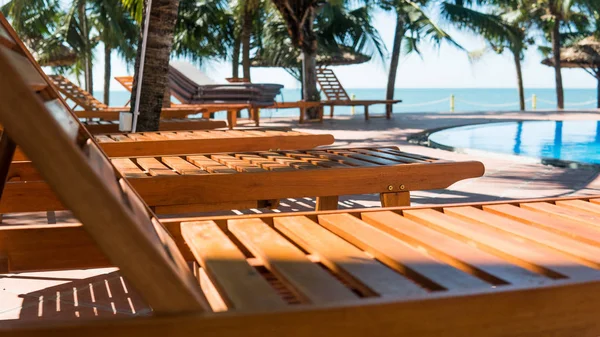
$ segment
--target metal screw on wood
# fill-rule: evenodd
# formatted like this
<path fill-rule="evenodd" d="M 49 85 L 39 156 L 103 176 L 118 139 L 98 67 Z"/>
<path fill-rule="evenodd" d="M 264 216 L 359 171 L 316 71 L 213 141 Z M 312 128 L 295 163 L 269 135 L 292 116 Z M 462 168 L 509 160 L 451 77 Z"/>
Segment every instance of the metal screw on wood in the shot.
<path fill-rule="evenodd" d="M 392 191 L 393 190 L 393 186 L 391 185 L 389 185 L 388 188 L 389 191 Z"/>
<path fill-rule="evenodd" d="M 398 187 L 402 190 L 406 189 L 405 188 L 405 185 L 401 185 Z"/>

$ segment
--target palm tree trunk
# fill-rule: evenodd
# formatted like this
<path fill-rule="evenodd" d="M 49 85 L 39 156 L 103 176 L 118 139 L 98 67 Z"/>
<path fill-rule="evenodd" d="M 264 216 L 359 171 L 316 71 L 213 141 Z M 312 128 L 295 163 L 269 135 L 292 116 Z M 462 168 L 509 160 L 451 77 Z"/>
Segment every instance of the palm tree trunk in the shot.
<path fill-rule="evenodd" d="M 87 21 L 86 4 L 86 0 L 80 0 L 78 4 L 78 14 L 83 35 L 84 53 L 83 57 L 84 67 L 85 86 L 85 90 L 92 94 L 93 94 L 93 84 L 92 71 L 93 67 L 92 62 L 92 54 L 91 45 L 89 39 L 89 31 Z"/>
<path fill-rule="evenodd" d="M 232 54 L 232 77 L 234 78 L 238 78 L 239 76 L 240 53 L 241 45 L 241 38 L 240 34 L 236 34 L 234 41 L 233 49 Z"/>
<path fill-rule="evenodd" d="M 559 27 L 560 21 L 557 17 L 551 32 L 552 48 L 555 73 L 555 80 L 557 100 L 557 109 L 564 109 L 564 92 L 563 87 L 561 70 L 560 51 L 561 42 L 560 41 L 560 36 Z"/>
<path fill-rule="evenodd" d="M 396 81 L 397 70 L 399 63 L 401 48 L 402 40 L 405 32 L 404 25 L 404 21 L 400 13 L 397 13 L 397 16 L 395 32 L 389 70 L 387 87 L 386 94 L 386 100 L 393 100 L 394 98 L 395 85 Z M 386 113 L 391 114 L 392 112 L 392 105 L 386 105 Z"/>
<path fill-rule="evenodd" d="M 597 70 L 596 68 L 595 74 L 597 81 L 597 108 L 600 109 L 600 68 L 598 68 Z"/>
<path fill-rule="evenodd" d="M 303 99 L 307 101 L 320 101 L 320 96 L 319 92 L 317 88 L 316 65 L 316 40 L 314 49 L 306 49 L 302 50 L 302 67 L 303 65 L 302 75 Z M 314 119 L 318 117 L 318 109 L 312 108 L 307 110 L 307 115 L 310 119 Z"/>
<path fill-rule="evenodd" d="M 165 94 L 165 88 L 168 84 L 168 75 L 170 54 L 172 48 L 174 28 L 178 12 L 179 0 L 153 0 L 150 15 L 150 20 L 147 39 L 147 48 L 146 52 L 139 109 L 140 114 L 137 123 L 137 130 L 141 132 L 144 131 L 158 131 L 161 111 Z M 134 111 L 138 81 L 137 71 L 139 67 L 142 47 L 139 47 L 136 59 L 136 73 L 134 77 L 134 82 L 131 101 L 131 111 Z M 139 46 L 143 45 L 140 38 Z M 141 23 L 143 28 L 145 23 Z"/>
<path fill-rule="evenodd" d="M 521 111 L 525 111 L 525 97 L 523 81 L 523 77 L 521 65 L 521 61 L 520 52 L 516 51 L 513 51 L 513 55 L 516 69 L 518 86 L 519 98 L 519 103 L 520 109 Z"/>
<path fill-rule="evenodd" d="M 105 48 L 104 54 L 105 58 L 104 81 L 104 98 L 103 100 L 106 105 L 110 105 L 109 100 L 110 102 L 110 92 L 111 70 L 111 58 L 112 48 L 106 43 L 104 44 Z"/>
<path fill-rule="evenodd" d="M 244 0 L 244 10 L 242 28 L 241 36 L 242 54 L 242 59 L 243 77 L 249 81 L 250 81 L 250 41 L 252 29 L 253 13 L 252 7 L 251 0 Z"/>

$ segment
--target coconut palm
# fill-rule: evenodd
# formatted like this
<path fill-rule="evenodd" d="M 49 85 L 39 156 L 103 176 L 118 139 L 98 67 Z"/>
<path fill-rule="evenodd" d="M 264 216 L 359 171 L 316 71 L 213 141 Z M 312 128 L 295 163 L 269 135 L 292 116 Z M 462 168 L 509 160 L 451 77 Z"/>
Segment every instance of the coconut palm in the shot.
<path fill-rule="evenodd" d="M 531 21 L 519 0 L 486 0 L 485 12 L 478 11 L 458 5 L 446 4 L 443 9 L 446 17 L 460 28 L 466 28 L 481 35 L 487 42 L 487 47 L 479 51 L 472 52 L 470 56 L 475 60 L 481 57 L 485 51 L 490 50 L 500 54 L 507 50 L 511 51 L 516 71 L 520 110 L 525 110 L 525 98 L 521 63 L 527 46 L 534 43 L 534 39 L 527 34 L 532 27 Z"/>
<path fill-rule="evenodd" d="M 589 20 L 585 13 L 580 10 L 582 6 L 596 2 L 598 0 L 527 0 L 525 3 L 528 14 L 536 25 L 545 33 L 546 37 L 551 43 L 551 50 L 555 75 L 555 80 L 557 100 L 557 106 L 560 110 L 564 108 L 564 93 L 561 70 L 560 57 L 560 50 L 564 36 L 575 35 L 579 32 L 586 31 L 589 25 Z"/>
<path fill-rule="evenodd" d="M 112 78 L 111 59 L 112 52 L 115 51 L 127 62 L 132 62 L 135 58 L 138 33 L 138 26 L 125 8 L 120 0 L 89 0 L 89 9 L 87 14 L 94 28 L 98 33 L 98 39 L 104 44 L 104 103 L 109 105 L 110 97 L 110 83 Z"/>
<path fill-rule="evenodd" d="M 142 83 L 142 88 L 139 99 L 139 115 L 137 121 L 137 131 L 157 131 L 159 127 L 160 115 L 166 90 L 168 83 L 167 79 L 170 55 L 172 49 L 175 25 L 177 20 L 179 0 L 153 0 L 151 8 L 148 15 L 144 15 L 142 26 L 144 28 L 145 20 L 149 20 L 144 68 Z M 138 48 L 135 65 L 135 72 L 131 102 L 136 102 L 137 97 L 138 75 L 142 48 Z M 137 104 L 131 103 L 131 113 L 135 110 Z M 139 46 L 143 45 L 140 38 Z"/>
<path fill-rule="evenodd" d="M 424 8 L 429 0 L 419 0 L 415 1 L 407 0 L 382 0 L 379 5 L 385 10 L 392 11 L 396 13 L 396 23 L 387 84 L 386 99 L 390 100 L 394 100 L 394 95 L 397 71 L 402 51 L 401 49 L 403 41 L 406 42 L 404 50 L 406 54 L 413 52 L 420 53 L 418 46 L 423 39 L 428 39 L 438 46 L 440 45 L 442 41 L 446 41 L 455 46 L 461 48 L 457 43 L 426 14 Z M 389 105 L 386 108 L 390 114 L 393 106 Z"/>
<path fill-rule="evenodd" d="M 12 0 L 0 7 L 0 11 L 11 21 L 13 27 L 27 47 L 32 51 L 38 62 L 44 66 L 65 67 L 71 66 L 75 61 L 77 56 L 75 52 L 66 45 L 62 35 L 58 33 L 60 26 L 61 11 L 59 1 L 55 0 Z"/>
<path fill-rule="evenodd" d="M 371 18 L 368 6 L 346 7 L 343 1 L 311 1 L 272 0 L 278 15 L 274 14 L 265 31 L 261 48 L 261 58 L 271 58 L 274 62 L 294 62 L 299 54 L 302 64 L 300 75 L 302 82 L 302 96 L 305 101 L 320 101 L 320 94 L 317 88 L 316 70 L 316 57 L 320 48 L 329 52 L 349 47 L 355 51 L 364 51 L 370 54 L 378 53 L 381 57 L 386 50 L 377 32 L 371 24 Z M 318 112 L 313 108 L 307 111 L 309 118 L 315 118 Z M 287 37 L 282 34 L 282 27 L 287 28 Z"/>

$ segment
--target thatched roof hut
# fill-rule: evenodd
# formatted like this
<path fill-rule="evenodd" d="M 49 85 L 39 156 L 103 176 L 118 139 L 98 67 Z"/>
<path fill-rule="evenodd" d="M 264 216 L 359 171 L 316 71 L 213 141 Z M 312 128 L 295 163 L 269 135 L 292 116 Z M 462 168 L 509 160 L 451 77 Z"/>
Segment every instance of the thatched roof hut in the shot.
<path fill-rule="evenodd" d="M 561 68 L 579 68 L 584 70 L 596 78 L 598 82 L 597 89 L 597 108 L 600 108 L 600 39 L 593 36 L 590 36 L 569 47 L 561 48 L 560 55 Z M 554 67 L 554 60 L 550 58 L 542 60 L 542 64 Z"/>
<path fill-rule="evenodd" d="M 77 60 L 77 55 L 75 51 L 63 45 L 62 44 L 48 53 L 41 55 L 34 51 L 33 54 L 34 57 L 38 62 L 41 66 L 60 67 L 65 67 L 73 65 Z"/>
<path fill-rule="evenodd" d="M 345 48 L 337 52 L 325 54 L 320 53 L 316 57 L 316 62 L 318 66 L 330 66 L 353 65 L 367 62 L 371 60 L 370 56 L 352 51 L 350 48 Z M 265 60 L 258 55 L 251 59 L 251 66 L 256 67 L 283 67 L 285 68 L 294 66 L 299 68 L 301 64 L 301 58 L 299 57 L 295 59 L 295 63 L 288 60 L 279 62 L 273 62 L 270 60 Z"/>
<path fill-rule="evenodd" d="M 580 41 L 571 47 L 561 48 L 560 58 L 562 68 L 587 68 L 596 69 L 600 68 L 600 40 L 592 36 Z M 542 61 L 542 63 L 548 66 L 554 66 L 553 58 L 547 58 Z"/>

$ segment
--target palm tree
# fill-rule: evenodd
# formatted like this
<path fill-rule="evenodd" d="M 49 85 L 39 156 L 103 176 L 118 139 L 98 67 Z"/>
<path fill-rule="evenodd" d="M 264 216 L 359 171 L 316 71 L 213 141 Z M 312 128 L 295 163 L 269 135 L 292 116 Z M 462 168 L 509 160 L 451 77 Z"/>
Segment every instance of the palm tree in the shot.
<path fill-rule="evenodd" d="M 488 47 L 481 51 L 477 51 L 471 54 L 471 59 L 476 59 L 480 57 L 486 49 L 490 49 L 499 54 L 508 49 L 512 54 L 516 70 L 520 110 L 525 110 L 525 98 L 521 63 L 524 56 L 524 52 L 528 45 L 533 44 L 534 40 L 526 34 L 531 28 L 531 22 L 519 1 L 509 0 L 488 0 L 486 8 L 487 13 L 481 12 L 465 7 L 448 4 L 444 7 L 446 17 L 456 24 L 459 28 L 466 28 L 481 35 L 487 41 Z"/>
<path fill-rule="evenodd" d="M 138 26 L 125 8 L 120 0 L 90 0 L 90 10 L 88 14 L 91 18 L 92 25 L 99 33 L 99 38 L 104 45 L 104 103 L 109 105 L 110 97 L 110 84 L 112 76 L 111 72 L 111 56 L 114 49 L 119 55 L 129 63 L 135 59 L 138 33 Z"/>
<path fill-rule="evenodd" d="M 597 0 L 528 0 L 527 5 L 528 14 L 538 26 L 546 35 L 551 44 L 552 59 L 555 72 L 555 80 L 557 100 L 557 107 L 564 110 L 564 92 L 562 78 L 560 59 L 560 50 L 562 43 L 562 37 L 561 30 L 569 32 L 575 32 L 590 24 L 585 14 L 579 11 L 581 5 L 588 3 L 592 3 Z"/>
<path fill-rule="evenodd" d="M 348 47 L 355 51 L 366 51 L 383 56 L 385 49 L 377 32 L 371 24 L 369 6 L 361 6 L 357 8 L 345 8 L 343 1 L 328 2 L 322 1 L 310 1 L 272 0 L 279 15 L 269 20 L 268 26 L 265 30 L 260 53 L 261 58 L 271 58 L 274 63 L 284 63 L 293 64 L 299 53 L 302 64 L 302 68 L 298 76 L 302 82 L 302 96 L 305 101 L 320 101 L 320 94 L 317 88 L 316 71 L 316 57 L 320 47 L 327 52 L 338 50 Z M 318 111 L 314 109 L 309 109 L 306 114 L 311 118 L 316 118 Z M 283 37 L 281 26 L 286 27 L 288 35 Z"/>
<path fill-rule="evenodd" d="M 318 10 L 324 3 L 320 0 L 306 0 L 302 1 L 286 0 L 272 0 L 274 4 L 280 13 L 286 25 L 293 46 L 300 50 L 302 59 L 302 89 L 303 99 L 307 101 L 320 101 L 320 94 L 317 88 L 316 65 L 317 38 L 313 28 L 315 16 Z M 316 118 L 319 112 L 315 109 L 310 109 L 306 112 L 309 118 Z"/>
<path fill-rule="evenodd" d="M 411 52 L 419 53 L 418 45 L 423 39 L 428 38 L 439 46 L 444 40 L 453 45 L 460 47 L 446 32 L 436 25 L 424 11 L 424 7 L 429 0 L 420 0 L 416 1 L 406 0 L 382 0 L 379 5 L 386 10 L 393 10 L 396 14 L 396 23 L 387 84 L 386 99 L 390 100 L 394 100 L 394 95 L 397 71 L 401 54 L 402 41 L 406 41 L 405 51 L 407 54 Z M 391 113 L 392 106 L 387 104 L 386 109 Z"/>
<path fill-rule="evenodd" d="M 148 30 L 146 38 L 147 42 L 141 93 L 139 100 L 139 115 L 137 121 L 137 131 L 157 131 L 159 127 L 160 115 L 168 82 L 167 76 L 171 51 L 173 43 L 174 29 L 177 18 L 179 0 L 153 0 L 151 9 L 148 15 L 144 17 L 142 27 L 144 27 L 145 20 L 149 20 Z M 138 79 L 138 72 L 140 68 L 141 48 L 138 48 L 135 65 L 135 74 L 131 102 L 136 102 Z M 135 104 L 131 103 L 131 113 L 135 111 Z M 142 46 L 141 39 L 139 45 Z"/>

